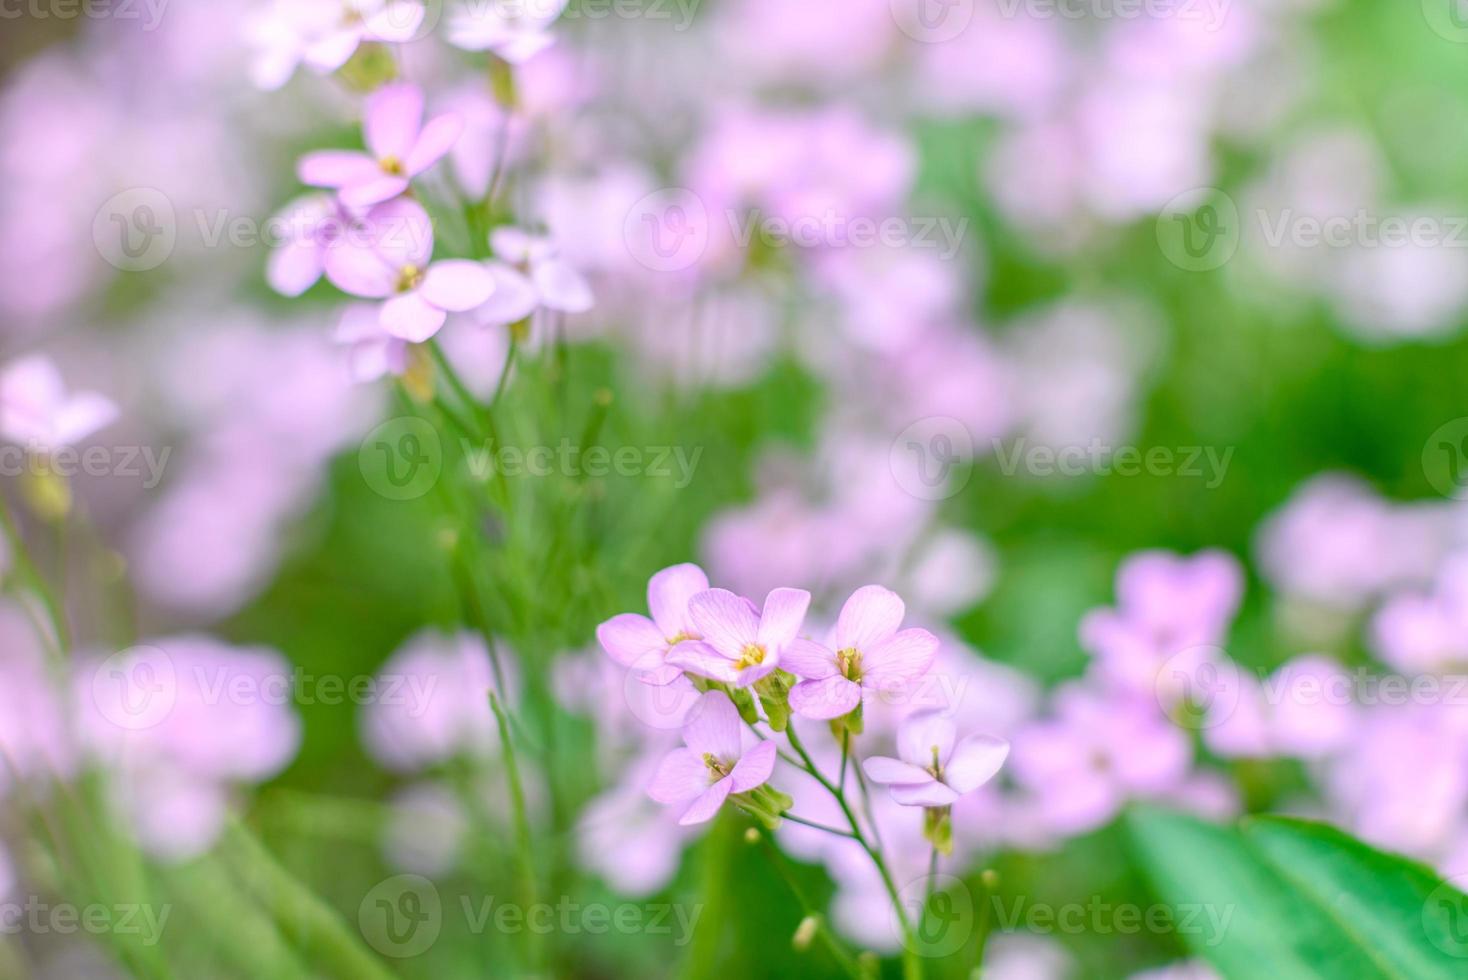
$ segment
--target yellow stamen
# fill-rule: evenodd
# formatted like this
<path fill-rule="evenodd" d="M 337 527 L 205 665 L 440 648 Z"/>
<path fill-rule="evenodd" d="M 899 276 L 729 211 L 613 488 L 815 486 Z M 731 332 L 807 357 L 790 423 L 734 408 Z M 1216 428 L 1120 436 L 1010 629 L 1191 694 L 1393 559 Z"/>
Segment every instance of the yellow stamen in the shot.
<path fill-rule="evenodd" d="M 762 645 L 751 643 L 744 646 L 741 657 L 735 663 L 736 669 L 741 670 L 763 663 L 766 653 L 765 649 Z"/>
<path fill-rule="evenodd" d="M 862 675 L 862 660 L 860 651 L 854 646 L 837 650 L 837 665 L 842 676 L 851 681 L 860 682 Z"/>
<path fill-rule="evenodd" d="M 413 264 L 407 264 L 400 269 L 397 285 L 398 292 L 405 292 L 417 288 L 422 282 L 425 271 Z"/>
<path fill-rule="evenodd" d="M 393 176 L 403 176 L 404 172 L 404 166 L 401 160 L 395 155 L 389 155 L 379 159 L 379 165 L 381 170 L 386 173 Z"/>

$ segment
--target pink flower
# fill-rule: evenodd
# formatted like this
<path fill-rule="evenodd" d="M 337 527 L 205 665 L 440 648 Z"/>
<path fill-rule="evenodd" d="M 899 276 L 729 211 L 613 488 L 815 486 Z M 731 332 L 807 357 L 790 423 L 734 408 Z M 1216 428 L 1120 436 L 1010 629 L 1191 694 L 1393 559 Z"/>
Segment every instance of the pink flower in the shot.
<path fill-rule="evenodd" d="M 592 309 L 594 298 L 587 280 L 560 256 L 559 250 L 549 237 L 533 235 L 516 227 L 500 227 L 491 232 L 490 243 L 498 262 L 490 262 L 490 269 L 496 274 L 497 294 L 475 312 L 481 322 L 489 325 L 513 323 L 531 314 L 538 306 L 559 312 L 580 313 Z"/>
<path fill-rule="evenodd" d="M 251 76 L 258 87 L 273 91 L 286 83 L 302 61 L 319 74 L 328 74 L 342 67 L 363 42 L 400 43 L 415 38 L 425 13 L 421 4 L 404 0 L 278 0 L 249 26 L 249 36 L 256 50 Z"/>
<path fill-rule="evenodd" d="M 406 371 L 408 364 L 408 342 L 390 333 L 382 326 L 380 311 L 370 304 L 353 303 L 344 310 L 333 335 L 335 342 L 348 347 L 353 378 L 360 382 L 371 382 L 387 375 L 400 376 Z"/>
<path fill-rule="evenodd" d="M 864 760 L 863 769 L 874 782 L 887 785 L 894 801 L 907 806 L 943 807 L 976 790 L 995 776 L 1009 753 L 1009 742 L 993 736 L 976 733 L 956 742 L 956 729 L 950 716 L 940 712 L 923 712 L 907 717 L 899 729 L 897 741 L 900 759 L 876 756 Z"/>
<path fill-rule="evenodd" d="M 13 362 L 0 372 L 0 436 L 21 444 L 32 451 L 47 452 L 75 444 L 111 423 L 117 417 L 117 408 L 110 400 L 94 392 L 68 393 L 54 363 L 44 356 L 31 355 Z"/>
<path fill-rule="evenodd" d="M 1224 685 L 1236 685 L 1237 694 L 1215 685 L 1201 735 L 1210 750 L 1221 757 L 1285 757 L 1315 759 L 1332 754 L 1348 743 L 1358 723 L 1352 678 L 1335 660 L 1321 655 L 1303 655 L 1284 664 L 1262 682 L 1229 665 L 1221 677 Z"/>
<path fill-rule="evenodd" d="M 681 731 L 685 747 L 670 752 L 661 762 L 648 788 L 648 793 L 654 800 L 667 805 L 688 804 L 678 821 L 680 825 L 698 824 L 711 819 L 731 793 L 747 792 L 764 784 L 772 773 L 776 757 L 776 745 L 764 740 L 747 752 L 742 750 L 740 717 L 728 695 L 721 691 L 710 691 L 700 699 Z"/>
<path fill-rule="evenodd" d="M 299 161 L 298 176 L 305 184 L 338 189 L 343 204 L 366 207 L 396 197 L 408 189 L 411 178 L 425 171 L 451 150 L 464 126 L 458 114 L 444 113 L 423 124 L 423 92 L 413 84 L 399 83 L 381 88 L 367 99 L 362 131 L 371 154 L 354 151 L 324 150 L 307 154 Z"/>
<path fill-rule="evenodd" d="M 703 639 L 689 615 L 689 602 L 695 596 L 710 589 L 707 576 L 697 565 L 686 563 L 665 568 L 652 576 L 647 586 L 647 599 L 652 618 L 632 613 L 616 615 L 597 627 L 596 635 L 605 652 L 617 663 L 635 670 L 647 682 L 659 685 L 672 684 L 681 674 L 681 669 L 666 662 L 674 648 L 687 641 Z"/>
<path fill-rule="evenodd" d="M 896 593 L 875 584 L 859 588 L 844 604 L 834 631 L 831 648 L 809 641 L 796 640 L 785 653 L 783 667 L 804 679 L 790 690 L 790 708 L 805 716 L 818 719 L 838 718 L 855 710 L 865 697 L 905 686 L 927 672 L 939 647 L 938 639 L 924 629 L 898 630 L 906 610 L 903 601 Z"/>
<path fill-rule="evenodd" d="M 343 236 L 354 229 L 358 219 L 331 196 L 321 193 L 313 193 L 289 203 L 275 219 L 284 226 L 283 242 L 271 252 L 266 271 L 267 282 L 277 292 L 290 297 L 300 296 L 320 279 L 324 271 L 328 250 L 341 243 Z"/>
<path fill-rule="evenodd" d="M 546 30 L 562 13 L 569 0 L 472 0 L 461 5 L 450 20 L 448 37 L 451 44 L 470 51 L 490 51 L 511 64 L 521 64 L 552 45 L 555 40 Z"/>
<path fill-rule="evenodd" d="M 768 593 L 762 613 L 750 601 L 723 589 L 712 589 L 694 596 L 689 602 L 689 611 L 695 627 L 704 640 L 682 643 L 668 655 L 667 662 L 701 676 L 740 687 L 745 687 L 772 673 L 779 665 L 783 653 L 795 642 L 810 602 L 810 594 L 802 589 L 777 588 Z"/>
<path fill-rule="evenodd" d="M 380 312 L 380 324 L 388 334 L 412 342 L 422 342 L 434 336 L 442 327 L 449 311 L 463 312 L 487 301 L 495 288 L 493 277 L 482 264 L 467 260 L 444 260 L 430 264 L 434 241 L 431 221 L 422 206 L 406 198 L 377 205 L 364 218 L 372 245 L 365 247 L 336 247 L 328 251 L 325 273 L 330 281 L 345 292 L 362 297 L 385 300 Z"/>

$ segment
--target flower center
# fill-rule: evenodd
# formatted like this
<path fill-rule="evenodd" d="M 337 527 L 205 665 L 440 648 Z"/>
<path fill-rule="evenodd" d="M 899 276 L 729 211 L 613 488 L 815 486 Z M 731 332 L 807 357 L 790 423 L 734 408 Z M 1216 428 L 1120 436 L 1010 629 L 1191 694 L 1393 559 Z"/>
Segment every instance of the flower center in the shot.
<path fill-rule="evenodd" d="M 841 675 L 850 681 L 859 682 L 862 677 L 862 659 L 861 652 L 856 647 L 849 647 L 838 650 L 836 656 L 838 669 Z"/>
<path fill-rule="evenodd" d="M 701 639 L 698 635 L 685 630 L 681 630 L 672 637 L 667 639 L 667 643 L 670 647 L 685 641 L 695 641 Z"/>
<path fill-rule="evenodd" d="M 931 747 L 931 755 L 932 761 L 927 770 L 934 779 L 941 782 L 943 778 L 943 771 L 941 763 L 939 747 L 936 744 Z"/>
<path fill-rule="evenodd" d="M 732 766 L 719 759 L 710 753 L 704 753 L 703 757 L 703 761 L 710 771 L 711 781 L 716 781 L 728 776 L 732 770 Z"/>
<path fill-rule="evenodd" d="M 417 288 L 422 283 L 424 276 L 424 271 L 414 264 L 410 263 L 401 267 L 398 277 L 397 286 L 397 292 L 406 292 Z"/>
<path fill-rule="evenodd" d="M 404 166 L 402 161 L 395 155 L 388 155 L 383 157 L 379 161 L 380 170 L 392 176 L 402 176 L 404 173 Z"/>
<path fill-rule="evenodd" d="M 763 645 L 751 643 L 744 646 L 740 657 L 735 663 L 736 669 L 741 670 L 763 663 L 766 655 L 766 651 Z"/>

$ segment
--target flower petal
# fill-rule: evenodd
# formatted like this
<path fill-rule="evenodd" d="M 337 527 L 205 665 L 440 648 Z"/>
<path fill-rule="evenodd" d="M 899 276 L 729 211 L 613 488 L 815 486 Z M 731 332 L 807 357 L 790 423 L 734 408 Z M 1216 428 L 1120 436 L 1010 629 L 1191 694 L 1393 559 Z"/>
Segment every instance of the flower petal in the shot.
<path fill-rule="evenodd" d="M 952 752 L 956 735 L 953 721 L 946 713 L 930 711 L 915 713 L 909 716 L 900 724 L 897 738 L 900 757 L 905 761 L 923 768 L 933 765 L 935 753 L 940 764 L 946 764 Z"/>
<path fill-rule="evenodd" d="M 404 160 L 404 169 L 409 176 L 415 176 L 425 171 L 450 151 L 464 130 L 464 119 L 456 113 L 445 113 L 434 118 L 427 123 Z"/>
<path fill-rule="evenodd" d="M 444 310 L 426 301 L 419 291 L 411 291 L 388 299 L 383 305 L 380 322 L 384 330 L 396 337 L 415 343 L 421 343 L 433 337 L 443 326 L 448 316 Z"/>
<path fill-rule="evenodd" d="M 916 679 L 926 673 L 938 651 L 939 641 L 935 635 L 924 629 L 907 629 L 899 632 L 869 647 L 862 648 L 863 677 L 874 683 Z"/>
<path fill-rule="evenodd" d="M 838 648 L 854 647 L 864 652 L 894 634 L 900 626 L 905 613 L 904 601 L 895 593 L 879 585 L 867 585 L 855 591 L 843 605 L 835 630 L 835 641 Z"/>
<path fill-rule="evenodd" d="M 960 794 L 971 792 L 986 783 L 996 775 L 1009 754 L 1009 744 L 1005 739 L 983 734 L 975 734 L 962 739 L 955 747 L 943 770 L 944 781 Z"/>
<path fill-rule="evenodd" d="M 647 788 L 648 795 L 656 801 L 665 804 L 676 804 L 695 798 L 707 790 L 709 786 L 710 770 L 698 754 L 686 748 L 680 748 L 672 751 L 662 759 Z"/>
<path fill-rule="evenodd" d="M 789 672 L 805 680 L 817 680 L 831 677 L 837 673 L 836 655 L 834 651 L 815 641 L 798 637 L 784 647 L 781 653 L 781 666 Z"/>
<path fill-rule="evenodd" d="M 777 588 L 770 592 L 765 601 L 758 625 L 758 640 L 777 652 L 797 637 L 802 625 L 811 600 L 811 594 L 803 589 Z"/>
<path fill-rule="evenodd" d="M 683 563 L 663 569 L 653 575 L 648 584 L 647 595 L 649 609 L 653 620 L 666 638 L 671 639 L 680 633 L 690 631 L 693 625 L 688 612 L 689 602 L 693 596 L 709 589 L 709 581 L 704 571 L 697 564 Z"/>
<path fill-rule="evenodd" d="M 410 185 L 409 180 L 405 177 L 388 174 L 378 171 L 375 177 L 343 186 L 339 193 L 343 204 L 354 207 L 366 207 L 393 199 L 405 192 Z"/>
<path fill-rule="evenodd" d="M 531 271 L 533 280 L 543 305 L 551 309 L 568 313 L 579 313 L 589 311 L 594 305 L 594 296 L 586 279 L 576 270 L 562 259 L 548 259 L 534 264 Z"/>
<path fill-rule="evenodd" d="M 440 308 L 454 312 L 461 312 L 473 309 L 489 299 L 495 287 L 494 278 L 481 263 L 468 260 L 443 260 L 429 265 L 419 291 L 427 301 Z"/>
<path fill-rule="evenodd" d="M 913 785 L 921 784 L 933 780 L 932 774 L 922 768 L 894 758 L 873 756 L 863 761 L 863 770 L 872 781 L 882 784 Z"/>
<path fill-rule="evenodd" d="M 740 672 L 736 668 L 733 660 L 724 656 L 706 643 L 697 641 L 685 641 L 672 647 L 667 655 L 665 662 L 695 675 L 726 683 L 734 683 L 738 681 Z"/>
<path fill-rule="evenodd" d="M 385 86 L 374 93 L 367 100 L 363 122 L 364 140 L 372 153 L 378 160 L 393 156 L 403 165 L 418 138 L 423 112 L 423 93 L 417 86 L 409 83 L 398 83 Z"/>
<path fill-rule="evenodd" d="M 789 703 L 792 710 L 805 717 L 820 720 L 827 720 L 843 716 L 854 710 L 861 702 L 862 689 L 859 684 L 839 674 L 818 680 L 807 680 L 795 685 L 789 692 Z"/>
<path fill-rule="evenodd" d="M 399 43 L 413 40 L 424 18 L 425 11 L 422 5 L 401 0 L 390 0 L 377 12 L 368 18 L 365 23 L 365 35 L 373 39 L 382 42 Z"/>
<path fill-rule="evenodd" d="M 756 641 L 760 628 L 760 622 L 754 610 L 746 600 L 725 589 L 711 589 L 693 596 L 689 603 L 689 612 L 700 636 L 720 653 L 732 660 L 740 659 L 745 645 Z"/>
<path fill-rule="evenodd" d="M 395 291 L 398 274 L 398 268 L 376 249 L 339 243 L 326 250 L 324 266 L 326 276 L 331 283 L 344 292 L 361 297 L 376 299 L 388 297 Z"/>
<path fill-rule="evenodd" d="M 938 807 L 950 805 L 957 800 L 959 795 L 951 788 L 936 780 L 931 780 L 927 783 L 915 785 L 894 785 L 889 787 L 889 792 L 895 802 L 909 806 Z"/>
<path fill-rule="evenodd" d="M 433 252 L 434 238 L 432 220 L 421 204 L 406 198 L 400 198 L 375 205 L 363 219 L 374 248 L 396 268 L 408 265 L 426 267 Z"/>
<path fill-rule="evenodd" d="M 313 240 L 298 238 L 286 242 L 272 251 L 267 261 L 266 278 L 272 289 L 285 296 L 294 297 L 301 295 L 321 278 L 324 270 L 324 251 Z"/>
<path fill-rule="evenodd" d="M 741 721 L 737 710 L 728 695 L 715 689 L 703 695 L 691 710 L 682 730 L 683 741 L 692 750 L 701 754 L 710 754 L 721 761 L 732 762 L 740 758 L 741 746 Z"/>
<path fill-rule="evenodd" d="M 531 315 L 539 304 L 539 295 L 530 280 L 517 270 L 505 263 L 491 260 L 485 264 L 495 282 L 495 288 L 488 301 L 475 310 L 475 316 L 478 322 L 486 326 L 502 326 L 517 322 Z"/>
<path fill-rule="evenodd" d="M 297 176 L 302 183 L 312 186 L 335 188 L 362 183 L 379 176 L 382 172 L 374 160 L 365 154 L 353 151 L 326 150 L 307 153 L 297 163 Z"/>
<path fill-rule="evenodd" d="M 746 792 L 766 782 L 772 774 L 777 754 L 776 744 L 771 741 L 762 741 L 743 755 L 730 774 L 731 788 L 733 792 Z"/>
<path fill-rule="evenodd" d="M 627 613 L 615 616 L 599 625 L 596 630 L 597 639 L 607 654 L 616 662 L 624 666 L 631 667 L 651 652 L 661 652 L 667 643 L 657 626 L 645 616 Z"/>
<path fill-rule="evenodd" d="M 726 799 L 731 789 L 731 778 L 726 777 L 711 786 L 688 807 L 678 821 L 680 825 L 691 825 L 705 822 L 713 817 Z"/>

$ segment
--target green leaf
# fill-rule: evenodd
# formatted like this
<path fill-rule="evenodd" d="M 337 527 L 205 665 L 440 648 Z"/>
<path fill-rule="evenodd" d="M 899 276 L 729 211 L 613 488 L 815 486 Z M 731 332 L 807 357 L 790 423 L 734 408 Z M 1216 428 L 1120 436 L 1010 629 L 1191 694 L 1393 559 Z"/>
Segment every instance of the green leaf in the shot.
<path fill-rule="evenodd" d="M 1379 852 L 1339 831 L 1307 821 L 1273 818 L 1252 819 L 1239 831 L 1208 824 L 1191 817 L 1152 808 L 1139 808 L 1128 815 L 1127 826 L 1140 862 L 1161 897 L 1175 909 L 1179 937 L 1227 978 L 1383 980 L 1427 980 L 1468 975 L 1468 898 L 1417 864 Z"/>

